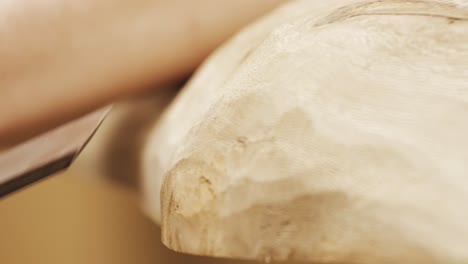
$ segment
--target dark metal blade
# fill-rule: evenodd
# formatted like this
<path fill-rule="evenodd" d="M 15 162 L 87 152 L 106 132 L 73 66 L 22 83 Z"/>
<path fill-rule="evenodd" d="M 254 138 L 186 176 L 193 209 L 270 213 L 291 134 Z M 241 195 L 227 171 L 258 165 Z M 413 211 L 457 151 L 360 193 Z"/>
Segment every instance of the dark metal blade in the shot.
<path fill-rule="evenodd" d="M 106 107 L 93 113 L 43 134 L 8 150 L 0 151 L 0 197 L 4 196 L 8 194 L 47 176 L 62 170 L 68 167 L 90 139 L 104 119 L 110 108 Z"/>

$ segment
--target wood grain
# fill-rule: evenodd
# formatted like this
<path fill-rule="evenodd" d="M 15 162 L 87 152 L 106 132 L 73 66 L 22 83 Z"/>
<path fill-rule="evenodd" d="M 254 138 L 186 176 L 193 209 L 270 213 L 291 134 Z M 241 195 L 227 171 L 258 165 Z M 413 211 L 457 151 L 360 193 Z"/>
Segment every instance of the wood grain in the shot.
<path fill-rule="evenodd" d="M 0 152 L 0 197 L 4 196 L 38 180 L 68 167 L 73 160 L 86 144 L 103 120 L 109 110 L 109 106 L 81 118 L 50 131 L 10 149 Z"/>
<path fill-rule="evenodd" d="M 163 242 L 170 248 L 179 252 L 208 256 L 274 261 L 293 260 L 314 263 L 414 263 L 453 264 L 468 263 L 468 70 L 468 6 L 458 5 L 453 1 L 363 0 L 341 0 L 315 1 L 294 1 L 244 30 L 208 59 L 167 108 L 149 137 L 142 162 L 146 207 L 153 217 L 161 222 Z"/>

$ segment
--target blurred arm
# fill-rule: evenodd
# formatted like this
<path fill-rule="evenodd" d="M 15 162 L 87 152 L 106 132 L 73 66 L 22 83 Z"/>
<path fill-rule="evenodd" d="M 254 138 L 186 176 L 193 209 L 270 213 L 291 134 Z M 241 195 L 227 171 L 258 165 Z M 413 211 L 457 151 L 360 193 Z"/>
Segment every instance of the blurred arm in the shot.
<path fill-rule="evenodd" d="M 4 0 L 0 2 L 0 147 L 13 144 L 89 112 L 122 96 L 140 91 L 146 87 L 173 79 L 194 69 L 208 53 L 242 26 L 285 0 L 201 0 L 195 1 L 185 0 Z"/>

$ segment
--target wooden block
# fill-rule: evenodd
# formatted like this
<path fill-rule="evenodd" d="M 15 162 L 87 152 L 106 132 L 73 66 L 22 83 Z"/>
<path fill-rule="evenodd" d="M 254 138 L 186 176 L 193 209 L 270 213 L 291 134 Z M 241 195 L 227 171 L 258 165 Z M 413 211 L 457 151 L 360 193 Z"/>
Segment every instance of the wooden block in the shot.
<path fill-rule="evenodd" d="M 103 120 L 109 110 L 109 106 L 79 119 L 36 137 L 17 146 L 0 152 L 0 197 L 19 189 L 38 180 L 68 167 L 86 144 Z"/>
<path fill-rule="evenodd" d="M 296 260 L 317 263 L 468 263 L 468 45 L 468 7 L 451 1 L 414 1 L 400 0 L 378 1 L 346 0 L 314 1 L 295 1 L 246 29 L 210 57 L 181 91 L 165 112 L 152 132 L 142 161 L 146 205 L 153 218 L 161 222 L 163 242 L 170 248 L 179 252 L 209 256 L 273 261 Z"/>

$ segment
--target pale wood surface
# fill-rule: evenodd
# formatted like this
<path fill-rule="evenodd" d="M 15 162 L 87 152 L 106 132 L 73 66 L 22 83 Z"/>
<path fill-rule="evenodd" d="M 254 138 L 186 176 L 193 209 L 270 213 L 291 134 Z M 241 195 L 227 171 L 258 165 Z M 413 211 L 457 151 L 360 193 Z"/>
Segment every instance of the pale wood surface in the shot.
<path fill-rule="evenodd" d="M 174 250 L 201 255 L 270 260 L 296 259 L 319 262 L 386 263 L 468 263 L 468 257 L 468 67 L 468 14 L 466 2 L 460 1 L 356 1 L 351 0 L 319 1 L 296 1 L 244 31 L 212 56 L 183 90 L 154 128 L 144 156 L 146 204 L 154 218 L 162 223 L 163 242 Z"/>

